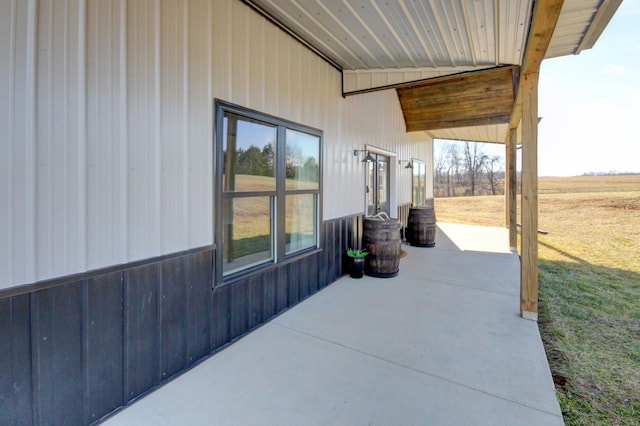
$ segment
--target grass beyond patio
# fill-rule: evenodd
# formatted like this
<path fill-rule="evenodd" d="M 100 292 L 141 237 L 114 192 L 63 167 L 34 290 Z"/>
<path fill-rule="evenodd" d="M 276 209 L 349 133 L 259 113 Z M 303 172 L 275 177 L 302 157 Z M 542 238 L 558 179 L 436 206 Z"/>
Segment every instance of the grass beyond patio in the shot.
<path fill-rule="evenodd" d="M 569 425 L 615 424 L 640 425 L 640 190 L 640 176 L 619 177 L 540 178 L 539 228 L 549 232 L 539 237 L 540 328 L 565 421 Z M 436 199 L 435 207 L 438 221 L 499 226 L 504 223 L 504 196 L 485 196 Z"/>

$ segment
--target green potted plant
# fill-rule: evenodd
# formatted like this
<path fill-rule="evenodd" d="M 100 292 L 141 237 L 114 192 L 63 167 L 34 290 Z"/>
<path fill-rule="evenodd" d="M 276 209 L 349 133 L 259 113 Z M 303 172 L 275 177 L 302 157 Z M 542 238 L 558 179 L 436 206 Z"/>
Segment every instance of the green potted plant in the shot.
<path fill-rule="evenodd" d="M 347 252 L 347 256 L 351 259 L 350 270 L 350 276 L 353 278 L 362 278 L 364 273 L 365 258 L 368 254 L 368 252 L 362 249 L 353 249 L 349 248 Z"/>

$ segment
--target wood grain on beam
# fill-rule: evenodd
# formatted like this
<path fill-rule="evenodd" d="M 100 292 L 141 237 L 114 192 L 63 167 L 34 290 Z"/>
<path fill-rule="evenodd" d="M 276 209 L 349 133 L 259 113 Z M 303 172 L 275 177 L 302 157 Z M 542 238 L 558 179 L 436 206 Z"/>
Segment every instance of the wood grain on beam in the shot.
<path fill-rule="evenodd" d="M 507 171 L 505 175 L 505 202 L 506 224 L 509 230 L 509 240 L 510 248 L 517 249 L 517 181 L 516 158 L 516 149 L 518 141 L 518 128 L 510 128 L 507 135 L 506 148 L 506 165 Z"/>
<path fill-rule="evenodd" d="M 516 67 L 512 66 L 503 67 L 428 81 L 397 89 L 408 132 L 504 123 L 509 123 L 515 97 L 513 80 Z"/>
<path fill-rule="evenodd" d="M 538 223 L 538 162 L 537 157 L 538 135 L 538 73 L 523 74 L 521 85 L 523 103 L 522 112 L 522 134 L 521 217 L 522 221 L 521 236 L 521 303 L 520 307 L 522 318 L 537 320 L 538 308 L 538 239 L 537 235 Z"/>

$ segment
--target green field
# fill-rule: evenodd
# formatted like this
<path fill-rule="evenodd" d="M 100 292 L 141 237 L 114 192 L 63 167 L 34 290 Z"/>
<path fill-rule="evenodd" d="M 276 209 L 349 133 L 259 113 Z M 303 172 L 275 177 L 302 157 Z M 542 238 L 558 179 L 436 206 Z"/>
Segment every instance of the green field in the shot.
<path fill-rule="evenodd" d="M 558 399 L 567 425 L 640 425 L 640 176 L 604 176 L 600 177 L 544 178 L 539 179 L 539 228 L 549 233 L 539 236 L 540 329 L 556 385 Z M 504 196 L 483 196 L 482 197 L 438 198 L 435 202 L 437 221 L 504 226 Z"/>

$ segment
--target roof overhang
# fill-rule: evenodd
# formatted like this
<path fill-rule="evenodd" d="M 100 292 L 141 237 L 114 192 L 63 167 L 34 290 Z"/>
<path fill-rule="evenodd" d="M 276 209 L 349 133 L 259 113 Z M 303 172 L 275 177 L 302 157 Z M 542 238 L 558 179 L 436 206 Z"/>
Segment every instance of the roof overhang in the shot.
<path fill-rule="evenodd" d="M 533 23 L 552 19 L 551 33 L 545 34 L 544 50 L 536 52 L 536 60 L 578 53 L 592 47 L 623 0 L 564 0 L 549 2 L 538 0 L 440 0 L 420 2 L 401 0 L 391 2 L 352 0 L 242 0 L 342 71 L 344 97 L 379 90 L 397 89 L 407 123 L 407 131 L 427 131 L 431 136 L 452 139 L 504 143 L 509 125 L 505 115 L 508 103 L 514 106 L 513 85 L 509 94 L 507 70 L 524 72 L 531 68 L 526 64 L 525 51 L 531 49 L 530 42 L 537 40 Z M 476 99 L 465 93 L 474 90 L 482 96 Z M 446 102 L 439 93 L 449 94 L 453 98 Z M 419 96 L 434 96 L 438 99 L 417 100 Z M 518 113 L 518 97 L 516 92 L 514 114 Z M 554 10 L 549 10 L 545 4 L 553 4 Z"/>

